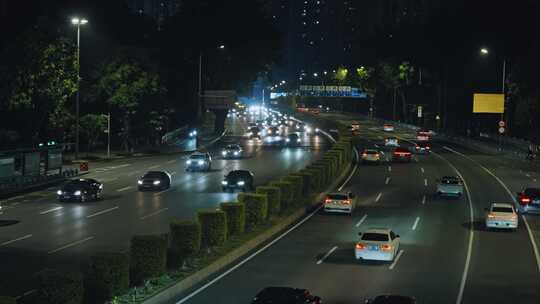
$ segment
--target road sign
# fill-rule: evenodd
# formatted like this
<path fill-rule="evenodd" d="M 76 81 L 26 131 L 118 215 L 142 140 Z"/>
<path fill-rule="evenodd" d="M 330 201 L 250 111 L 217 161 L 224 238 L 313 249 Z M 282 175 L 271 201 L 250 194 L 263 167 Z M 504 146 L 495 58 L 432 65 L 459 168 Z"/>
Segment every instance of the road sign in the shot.
<path fill-rule="evenodd" d="M 503 134 L 505 132 L 505 128 L 504 127 L 500 127 L 498 130 L 500 134 Z"/>
<path fill-rule="evenodd" d="M 498 122 L 498 126 L 501 127 L 505 127 L 505 122 L 501 120 L 501 121 Z"/>

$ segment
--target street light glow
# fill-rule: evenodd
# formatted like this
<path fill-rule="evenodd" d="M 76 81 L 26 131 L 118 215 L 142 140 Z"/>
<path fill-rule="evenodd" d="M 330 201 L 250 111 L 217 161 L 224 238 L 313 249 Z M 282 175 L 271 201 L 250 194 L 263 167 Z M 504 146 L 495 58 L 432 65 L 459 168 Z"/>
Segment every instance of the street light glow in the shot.
<path fill-rule="evenodd" d="M 486 55 L 490 52 L 489 51 L 487 48 L 481 48 L 480 51 L 481 54 Z"/>
<path fill-rule="evenodd" d="M 225 45 L 221 45 L 217 48 L 221 49 L 225 49 Z"/>
<path fill-rule="evenodd" d="M 71 23 L 74 25 L 84 25 L 88 23 L 88 20 L 84 18 L 80 19 L 82 18 L 75 17 L 71 19 Z"/>
<path fill-rule="evenodd" d="M 80 23 L 80 19 L 78 18 L 72 18 L 71 23 L 72 21 L 72 24 L 76 25 Z"/>
<path fill-rule="evenodd" d="M 318 77 L 318 73 L 314 73 L 313 75 L 314 77 Z"/>
<path fill-rule="evenodd" d="M 80 21 L 81 25 L 87 24 L 88 22 L 88 20 L 87 19 L 83 19 Z"/>

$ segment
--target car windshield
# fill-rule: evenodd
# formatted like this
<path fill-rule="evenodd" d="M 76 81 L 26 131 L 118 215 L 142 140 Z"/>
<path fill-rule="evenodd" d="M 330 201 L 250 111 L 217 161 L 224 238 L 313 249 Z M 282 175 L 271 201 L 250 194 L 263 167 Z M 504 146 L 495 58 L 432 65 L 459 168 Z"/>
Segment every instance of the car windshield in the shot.
<path fill-rule="evenodd" d="M 87 186 L 88 185 L 88 181 L 71 181 L 66 184 L 65 184 L 64 188 L 67 189 L 79 189 Z"/>
<path fill-rule="evenodd" d="M 443 178 L 441 181 L 441 183 L 446 184 L 456 185 L 460 183 L 458 179 L 452 178 Z"/>
<path fill-rule="evenodd" d="M 142 177 L 145 178 L 160 178 L 162 177 L 164 173 L 162 172 L 148 172 Z"/>
<path fill-rule="evenodd" d="M 365 153 L 368 154 L 378 154 L 378 151 L 374 150 L 366 150 Z"/>
<path fill-rule="evenodd" d="M 326 197 L 329 199 L 334 200 L 347 200 L 348 198 L 348 196 L 343 194 L 330 194 Z"/>
<path fill-rule="evenodd" d="M 510 207 L 493 207 L 492 210 L 492 212 L 511 213 L 513 213 L 513 209 Z"/>
<path fill-rule="evenodd" d="M 235 150 L 239 149 L 239 146 L 235 145 L 229 145 L 225 148 L 228 150 Z"/>
<path fill-rule="evenodd" d="M 361 238 L 361 240 L 368 241 L 388 241 L 389 239 L 388 234 L 382 233 L 364 233 Z"/>
<path fill-rule="evenodd" d="M 198 154 L 196 155 L 192 155 L 191 154 L 190 159 L 205 159 L 206 157 L 206 155 L 202 154 Z"/>
<path fill-rule="evenodd" d="M 249 174 L 248 172 L 244 171 L 231 171 L 227 176 L 227 178 L 244 178 L 248 176 Z"/>

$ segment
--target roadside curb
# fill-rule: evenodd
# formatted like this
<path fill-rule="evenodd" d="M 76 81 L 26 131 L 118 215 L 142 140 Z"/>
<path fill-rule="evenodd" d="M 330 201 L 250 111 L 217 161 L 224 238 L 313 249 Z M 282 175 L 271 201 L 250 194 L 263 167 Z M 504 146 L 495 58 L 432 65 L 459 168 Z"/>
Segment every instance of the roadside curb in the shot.
<path fill-rule="evenodd" d="M 279 234 L 309 214 L 316 213 L 320 208 L 319 206 L 326 193 L 336 188 L 340 183 L 344 181 L 351 172 L 354 167 L 352 161 L 342 172 L 340 176 L 323 192 L 318 194 L 310 207 L 304 209 L 300 209 L 289 216 L 287 218 L 256 237 L 248 241 L 244 244 L 218 259 L 206 267 L 189 276 L 177 283 L 164 289 L 150 298 L 142 302 L 145 304 L 160 304 L 169 303 L 175 299 L 181 294 L 187 291 L 210 278 L 235 263 L 241 258 L 245 256 L 259 247 L 275 238 Z"/>

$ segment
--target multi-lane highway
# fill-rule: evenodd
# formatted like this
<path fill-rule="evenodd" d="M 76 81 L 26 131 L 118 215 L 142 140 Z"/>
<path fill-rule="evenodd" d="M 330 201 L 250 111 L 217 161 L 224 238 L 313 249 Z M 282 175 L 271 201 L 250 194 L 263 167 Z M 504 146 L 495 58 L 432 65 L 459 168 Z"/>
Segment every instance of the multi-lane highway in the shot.
<path fill-rule="evenodd" d="M 0 279 L 0 294 L 18 295 L 33 288 L 29 281 L 32 274 L 46 267 L 60 267 L 75 268 L 91 254 L 97 251 L 127 250 L 131 236 L 138 234 L 166 233 L 171 218 L 192 218 L 198 209 L 218 206 L 222 202 L 235 200 L 236 194 L 222 192 L 221 185 L 222 177 L 231 170 L 248 169 L 254 173 L 256 185 L 262 185 L 289 172 L 299 170 L 321 155 L 327 144 L 326 140 L 321 136 L 303 134 L 303 143 L 301 147 L 270 147 L 245 139 L 246 121 L 235 118 L 231 121 L 228 134 L 208 150 L 214 157 L 211 172 L 185 172 L 185 164 L 188 154 L 177 154 L 121 160 L 96 165 L 86 177 L 94 178 L 104 183 L 104 198 L 98 202 L 78 203 L 59 203 L 56 198 L 56 188 L 23 195 L 11 200 L 0 217 L 0 254 L 2 275 Z M 160 192 L 139 192 L 136 187 L 138 177 L 148 170 L 165 170 L 172 174 L 172 185 L 170 189 Z M 220 157 L 222 147 L 232 143 L 239 143 L 244 147 L 245 155 L 241 159 L 225 160 Z"/>
<path fill-rule="evenodd" d="M 324 214 L 319 211 L 297 228 L 287 232 L 281 240 L 247 261 L 243 265 L 209 285 L 197 287 L 182 294 L 173 303 L 249 303 L 257 292 L 266 286 L 289 286 L 309 289 L 311 293 L 320 296 L 324 303 L 361 303 L 366 299 L 381 294 L 397 294 L 413 296 L 421 303 L 539 303 L 540 263 L 537 249 L 540 232 L 540 218 L 531 215 L 521 216 L 518 231 L 487 231 L 484 226 L 485 209 L 492 202 L 513 202 L 513 195 L 524 186 L 538 185 L 538 168 L 520 160 L 483 154 L 467 147 L 444 141 L 434 141 L 432 155 L 420 155 L 411 163 L 387 163 L 377 166 L 360 166 L 343 190 L 357 194 L 359 206 L 353 216 Z M 359 262 L 354 259 L 354 246 L 360 232 L 371 227 L 388 227 L 401 236 L 401 251 L 393 262 Z M 449 199 L 436 196 L 436 180 L 445 175 L 458 175 L 464 180 L 466 192 L 461 198 Z M 381 127 L 363 120 L 358 148 L 381 146 L 385 135 Z M 415 137 L 410 131 L 399 129 L 396 133 L 404 146 L 411 145 L 406 140 Z"/>

